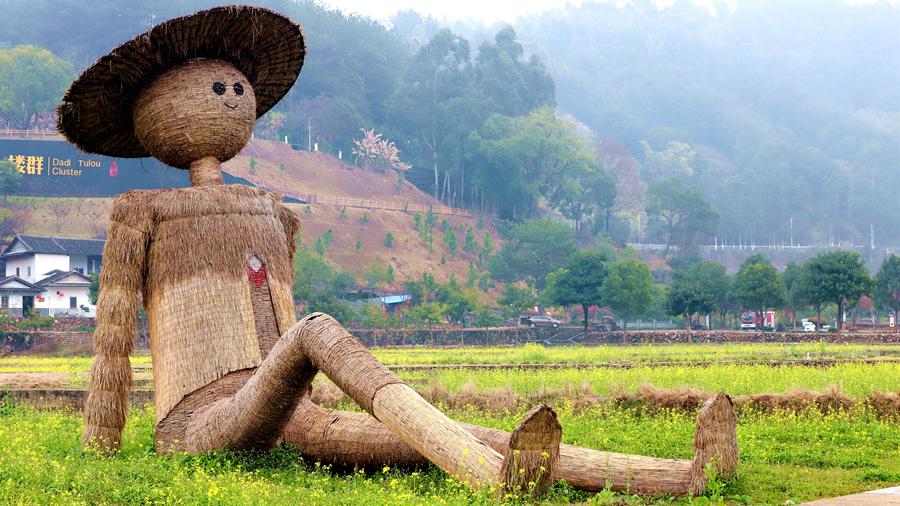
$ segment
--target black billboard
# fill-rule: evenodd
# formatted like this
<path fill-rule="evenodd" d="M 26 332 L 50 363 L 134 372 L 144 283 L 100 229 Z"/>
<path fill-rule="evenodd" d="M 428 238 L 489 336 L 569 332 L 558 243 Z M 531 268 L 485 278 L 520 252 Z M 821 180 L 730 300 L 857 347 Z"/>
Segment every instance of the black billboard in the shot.
<path fill-rule="evenodd" d="M 97 197 L 115 196 L 133 189 L 151 189 L 185 187 L 189 186 L 188 171 L 166 166 L 154 158 L 116 158 L 85 153 L 64 140 L 0 139 L 0 159 L 11 161 L 22 176 L 16 194 L 26 196 Z M 225 183 L 235 183 L 250 184 L 245 180 L 224 173 Z"/>

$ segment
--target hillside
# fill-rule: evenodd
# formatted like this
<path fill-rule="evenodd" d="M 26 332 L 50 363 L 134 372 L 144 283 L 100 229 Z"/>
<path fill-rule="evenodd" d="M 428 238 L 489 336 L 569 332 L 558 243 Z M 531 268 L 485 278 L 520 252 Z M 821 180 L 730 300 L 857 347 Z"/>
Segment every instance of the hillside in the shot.
<path fill-rule="evenodd" d="M 434 206 L 440 211 L 438 202 L 406 181 L 399 185 L 395 172 L 378 174 L 352 166 L 326 154 L 294 151 L 286 144 L 255 139 L 239 156 L 225 164 L 225 170 L 233 175 L 281 193 L 324 196 L 363 200 L 372 207 L 359 207 L 328 204 L 288 204 L 302 221 L 301 241 L 310 246 L 330 229 L 333 238 L 325 256 L 364 284 L 362 275 L 365 268 L 374 265 L 383 269 L 390 265 L 395 270 L 395 281 L 391 289 L 401 289 L 403 281 L 418 278 L 422 272 L 431 272 L 439 282 L 445 282 L 454 274 L 462 283 L 469 277 L 469 263 L 477 261 L 477 255 L 462 250 L 467 227 L 472 227 L 480 245 L 485 232 L 491 233 L 495 245 L 500 243 L 496 230 L 487 220 L 478 229 L 479 219 L 472 215 L 438 214 L 433 233 L 432 252 L 416 230 L 414 212 L 378 208 L 381 204 L 400 203 L 411 206 Z M 10 201 L 26 208 L 26 223 L 22 232 L 28 234 L 94 238 L 103 233 L 112 199 L 96 198 L 63 198 L 11 197 Z M 450 254 L 441 225 L 445 219 L 456 233 L 458 245 L 455 256 Z M 385 237 L 389 232 L 394 238 L 392 247 L 385 246 Z"/>

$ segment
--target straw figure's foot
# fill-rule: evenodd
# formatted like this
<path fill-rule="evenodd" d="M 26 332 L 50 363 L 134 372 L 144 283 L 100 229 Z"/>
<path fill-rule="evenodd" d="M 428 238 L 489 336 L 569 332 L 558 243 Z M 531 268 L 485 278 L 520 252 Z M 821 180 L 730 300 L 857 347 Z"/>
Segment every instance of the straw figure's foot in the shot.
<path fill-rule="evenodd" d="M 692 462 L 690 492 L 694 494 L 700 494 L 705 490 L 707 483 L 707 466 L 713 475 L 724 477 L 734 476 L 739 460 L 739 452 L 736 436 L 736 428 L 737 420 L 733 404 L 730 397 L 722 392 L 705 401 L 702 406 L 697 417 L 694 445 L 694 457 Z"/>
<path fill-rule="evenodd" d="M 562 428 L 553 409 L 546 405 L 540 405 L 530 410 L 509 437 L 509 445 L 501 469 L 501 482 L 505 484 L 505 490 L 512 494 L 525 493 L 535 497 L 544 495 L 552 484 L 558 467 Z"/>

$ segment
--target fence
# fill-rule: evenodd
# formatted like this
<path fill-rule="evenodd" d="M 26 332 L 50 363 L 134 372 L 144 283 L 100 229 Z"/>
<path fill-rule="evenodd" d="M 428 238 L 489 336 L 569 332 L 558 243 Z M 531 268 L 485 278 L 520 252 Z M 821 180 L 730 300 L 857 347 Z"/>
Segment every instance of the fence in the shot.
<path fill-rule="evenodd" d="M 38 139 L 58 139 L 62 138 L 61 134 L 55 130 L 27 129 L 22 130 L 18 129 L 0 129 L 0 138 L 27 139 L 31 138 Z"/>
<path fill-rule="evenodd" d="M 324 195 L 281 192 L 284 197 L 292 198 L 310 204 L 318 204 L 367 209 L 376 209 L 424 213 L 431 211 L 437 214 L 473 218 L 474 214 L 467 210 L 440 205 L 430 205 L 420 204 L 408 201 L 388 201 L 369 199 L 362 199 Z"/>

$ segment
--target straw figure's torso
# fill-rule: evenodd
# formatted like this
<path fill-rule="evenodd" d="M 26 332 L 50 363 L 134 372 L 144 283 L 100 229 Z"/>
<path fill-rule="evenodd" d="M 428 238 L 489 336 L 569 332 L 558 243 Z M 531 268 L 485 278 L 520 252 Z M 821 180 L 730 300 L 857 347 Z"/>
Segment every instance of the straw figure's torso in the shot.
<path fill-rule="evenodd" d="M 205 386 L 207 397 L 217 398 L 228 395 L 235 385 L 239 387 L 260 363 L 279 336 L 296 322 L 291 293 L 293 277 L 293 236 L 299 228 L 297 218 L 272 193 L 243 186 L 211 186 L 155 191 L 132 191 L 121 196 L 115 204 L 111 219 L 135 232 L 130 242 L 143 242 L 145 257 L 141 270 L 141 289 L 150 329 L 157 422 L 165 430 L 170 413 L 175 416 L 186 397 Z M 231 386 L 210 390 L 209 386 L 237 370 L 247 372 L 227 381 Z M 140 248 L 141 244 L 127 244 L 119 239 L 109 247 Z M 165 440 L 168 433 L 181 431 L 170 427 L 158 435 Z"/>

